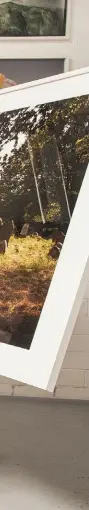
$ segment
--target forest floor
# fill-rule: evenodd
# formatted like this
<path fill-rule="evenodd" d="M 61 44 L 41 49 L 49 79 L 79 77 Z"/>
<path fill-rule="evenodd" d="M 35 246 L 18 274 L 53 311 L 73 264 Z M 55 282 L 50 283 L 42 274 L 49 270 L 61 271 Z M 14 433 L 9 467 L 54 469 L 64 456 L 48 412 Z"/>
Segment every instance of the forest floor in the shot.
<path fill-rule="evenodd" d="M 20 326 L 23 322 L 24 333 L 30 332 L 30 326 L 34 331 L 47 294 L 47 293 L 55 267 L 56 263 L 48 254 L 49 250 L 52 245 L 52 241 L 33 236 L 29 236 L 24 239 L 11 237 L 9 243 L 7 251 L 5 255 L 0 256 L 0 328 L 12 332 L 16 330 L 21 329 Z M 31 318 L 32 320 L 32 326 L 31 323 Z"/>

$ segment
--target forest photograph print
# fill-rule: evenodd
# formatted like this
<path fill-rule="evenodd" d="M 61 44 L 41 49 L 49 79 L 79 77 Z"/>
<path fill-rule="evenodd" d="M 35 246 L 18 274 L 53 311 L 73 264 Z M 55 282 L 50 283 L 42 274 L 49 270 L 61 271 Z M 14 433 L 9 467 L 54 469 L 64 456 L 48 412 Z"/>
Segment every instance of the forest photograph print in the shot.
<path fill-rule="evenodd" d="M 65 35 L 66 21 L 67 0 L 50 0 L 0 0 L 0 36 L 3 37 L 37 37 L 57 36 L 61 36 Z"/>
<path fill-rule="evenodd" d="M 32 341 L 41 312 L 43 307 L 58 258 L 60 264 L 60 255 L 70 221 L 89 161 L 89 96 L 80 96 L 80 97 L 38 105 L 33 108 L 29 107 L 0 114 L 0 341 L 24 348 L 29 349 Z"/>

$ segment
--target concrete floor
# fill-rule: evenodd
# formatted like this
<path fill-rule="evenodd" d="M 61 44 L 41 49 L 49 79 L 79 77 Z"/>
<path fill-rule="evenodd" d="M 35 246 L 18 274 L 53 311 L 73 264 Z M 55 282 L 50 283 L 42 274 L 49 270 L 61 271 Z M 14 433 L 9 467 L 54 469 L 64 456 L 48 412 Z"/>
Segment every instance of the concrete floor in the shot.
<path fill-rule="evenodd" d="M 70 509 L 84 509 L 89 508 L 89 403 L 71 403 L 56 401 L 45 401 L 33 399 L 27 399 L 12 397 L 0 397 L 0 506 L 1 510 L 17 510 L 21 508 L 21 510 L 35 510 Z"/>

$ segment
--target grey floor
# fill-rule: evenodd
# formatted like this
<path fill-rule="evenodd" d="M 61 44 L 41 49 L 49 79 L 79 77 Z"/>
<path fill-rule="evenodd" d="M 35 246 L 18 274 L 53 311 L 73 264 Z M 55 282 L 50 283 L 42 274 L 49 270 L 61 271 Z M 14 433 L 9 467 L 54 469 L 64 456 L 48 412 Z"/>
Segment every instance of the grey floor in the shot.
<path fill-rule="evenodd" d="M 8 510 L 13 509 L 32 510 L 37 509 L 42 510 L 63 509 L 84 509 L 89 507 L 89 404 L 75 403 L 64 403 L 57 401 L 48 401 L 29 399 L 6 397 L 0 397 L 0 508 Z"/>

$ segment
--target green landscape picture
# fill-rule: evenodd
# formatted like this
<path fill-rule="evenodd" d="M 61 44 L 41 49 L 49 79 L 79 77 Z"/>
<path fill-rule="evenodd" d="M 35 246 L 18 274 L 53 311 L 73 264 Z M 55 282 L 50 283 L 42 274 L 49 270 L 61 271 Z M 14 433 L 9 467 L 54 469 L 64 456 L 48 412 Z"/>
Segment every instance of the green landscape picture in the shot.
<path fill-rule="evenodd" d="M 47 294 L 57 261 L 60 255 L 67 231 L 89 160 L 89 96 L 82 96 L 71 99 L 43 104 L 33 107 L 25 108 L 0 114 L 0 341 L 24 348 L 29 349 Z"/>
<path fill-rule="evenodd" d="M 43 0 L 35 0 L 37 1 L 30 0 L 29 2 L 17 0 L 7 1 L 5 2 L 1 0 L 0 3 L 0 37 L 20 37 L 27 36 L 31 37 L 44 36 L 44 37 L 49 36 L 61 36 L 65 35 L 66 15 L 66 0 L 55 0 L 55 2 L 52 0 L 47 1 Z"/>

